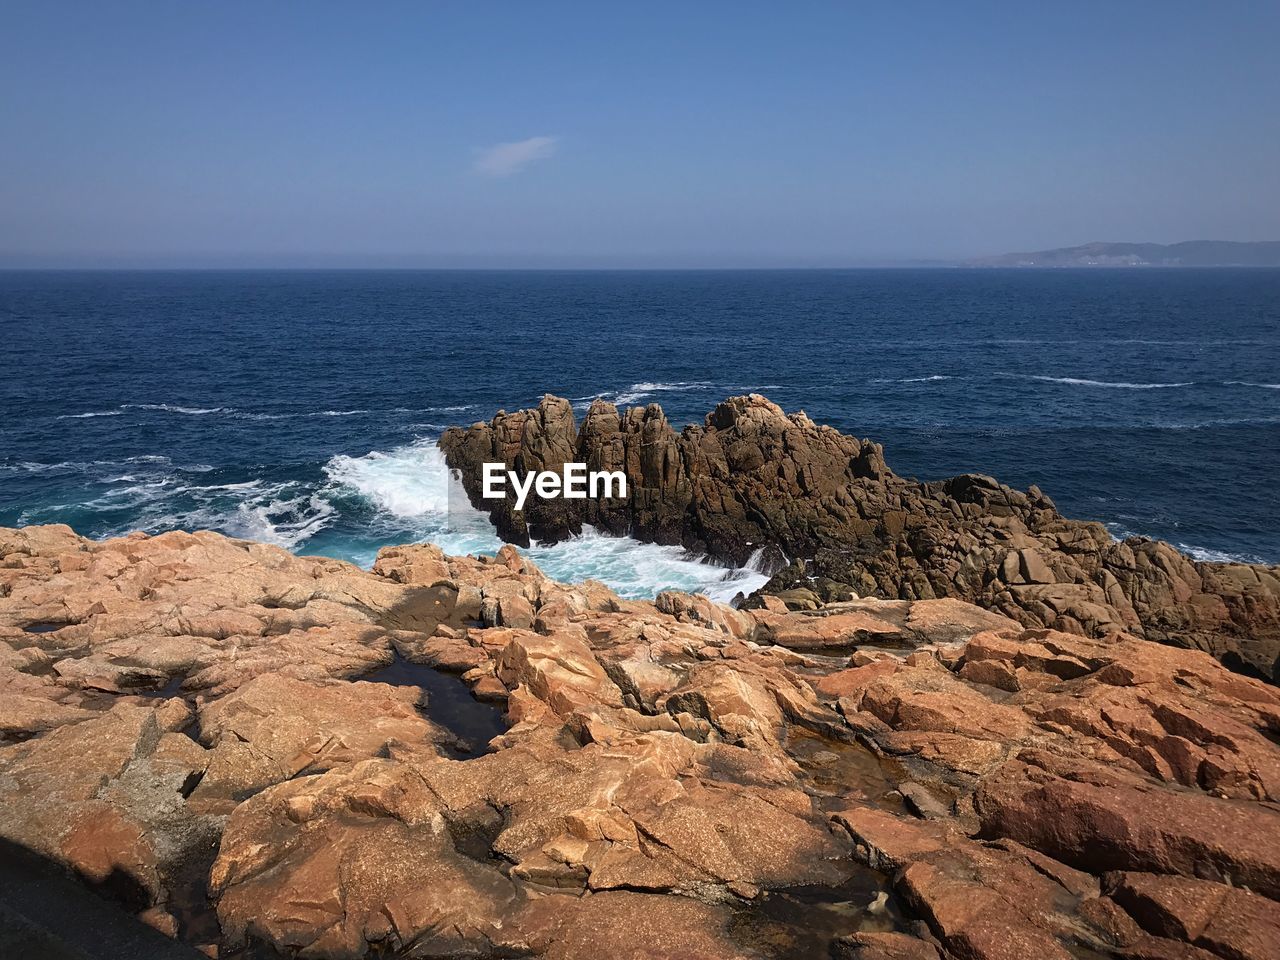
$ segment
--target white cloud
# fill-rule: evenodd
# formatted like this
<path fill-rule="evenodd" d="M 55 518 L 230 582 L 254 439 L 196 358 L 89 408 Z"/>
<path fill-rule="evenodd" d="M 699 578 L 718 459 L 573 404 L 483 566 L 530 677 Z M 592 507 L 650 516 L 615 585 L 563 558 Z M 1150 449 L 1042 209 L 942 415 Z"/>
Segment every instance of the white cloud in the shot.
<path fill-rule="evenodd" d="M 549 136 L 537 136 L 520 141 L 500 144 L 478 150 L 476 158 L 473 163 L 473 170 L 484 175 L 495 177 L 506 177 L 519 172 L 532 162 L 550 157 L 556 153 L 558 138 Z"/>

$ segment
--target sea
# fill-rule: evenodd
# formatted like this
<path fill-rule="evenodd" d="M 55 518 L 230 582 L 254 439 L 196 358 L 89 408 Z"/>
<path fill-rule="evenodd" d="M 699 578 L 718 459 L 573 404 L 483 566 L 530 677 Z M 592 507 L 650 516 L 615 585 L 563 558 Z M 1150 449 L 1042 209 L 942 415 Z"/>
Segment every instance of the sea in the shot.
<path fill-rule="evenodd" d="M 1280 270 L 1034 270 L 898 269 L 798 271 L 216 271 L 0 273 L 0 526 L 63 522 L 100 539 L 136 530 L 211 529 L 368 566 L 383 545 L 429 540 L 452 552 L 492 553 L 500 544 L 484 516 L 464 508 L 435 443 L 442 430 L 532 405 L 546 392 L 569 398 L 580 412 L 598 396 L 625 406 L 658 402 L 675 425 L 697 423 L 725 397 L 758 391 L 786 409 L 882 443 L 894 471 L 926 480 L 978 471 L 1020 488 L 1037 483 L 1068 517 L 1102 521 L 1114 534 L 1165 538 L 1196 559 L 1280 562 Z M 675 547 L 648 545 L 587 531 L 580 539 L 528 551 L 549 574 L 565 580 L 597 579 L 634 598 L 672 587 L 725 598 L 764 582 L 761 570 L 723 568 Z"/>

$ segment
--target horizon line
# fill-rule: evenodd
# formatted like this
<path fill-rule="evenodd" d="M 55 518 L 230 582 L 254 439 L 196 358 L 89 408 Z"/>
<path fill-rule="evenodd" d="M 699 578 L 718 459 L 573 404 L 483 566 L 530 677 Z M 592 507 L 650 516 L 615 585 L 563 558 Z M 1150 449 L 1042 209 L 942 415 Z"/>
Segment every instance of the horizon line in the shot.
<path fill-rule="evenodd" d="M 0 273 L 303 273 L 571 273 L 720 272 L 724 273 L 777 272 L 833 272 L 890 270 L 1052 272 L 1095 272 L 1150 271 L 1167 272 L 1197 270 L 1213 271 L 1232 270 L 1260 271 L 1280 269 L 1278 265 L 1229 264 L 1213 265 L 1149 264 L 1128 265 L 1078 264 L 1065 265 L 1017 264 L 991 264 L 960 261 L 900 261 L 841 265 L 767 265 L 691 266 L 660 265 L 646 266 L 441 266 L 249 265 L 178 265 L 86 266 L 70 265 L 12 266 L 0 264 Z"/>

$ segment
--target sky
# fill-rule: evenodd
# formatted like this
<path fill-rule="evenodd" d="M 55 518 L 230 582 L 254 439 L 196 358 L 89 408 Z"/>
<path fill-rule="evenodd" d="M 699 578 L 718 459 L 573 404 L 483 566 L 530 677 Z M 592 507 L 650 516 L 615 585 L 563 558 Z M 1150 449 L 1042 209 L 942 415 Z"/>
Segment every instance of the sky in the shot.
<path fill-rule="evenodd" d="M 1231 0 L 1216 3 L 748 2 L 377 2 L 85 2 L 5 0 L 0 42 L 0 267 L 632 267 L 837 266 L 968 257 L 1105 240 L 1280 239 L 1280 3 Z"/>

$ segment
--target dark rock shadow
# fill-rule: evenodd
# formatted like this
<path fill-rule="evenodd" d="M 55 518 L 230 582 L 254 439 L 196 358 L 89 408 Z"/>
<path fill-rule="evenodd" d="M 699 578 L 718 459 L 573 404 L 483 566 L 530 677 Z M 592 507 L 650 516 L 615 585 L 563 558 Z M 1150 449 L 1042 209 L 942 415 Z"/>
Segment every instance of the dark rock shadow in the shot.
<path fill-rule="evenodd" d="M 145 908 L 147 896 L 138 881 L 122 871 L 116 871 L 94 890 L 59 865 L 15 843 L 0 838 L 0 956 L 8 960 L 200 960 L 204 956 L 187 945 L 172 940 L 133 917 L 129 911 Z"/>

